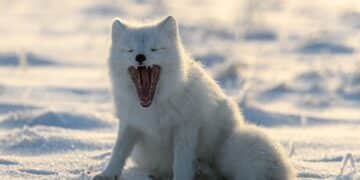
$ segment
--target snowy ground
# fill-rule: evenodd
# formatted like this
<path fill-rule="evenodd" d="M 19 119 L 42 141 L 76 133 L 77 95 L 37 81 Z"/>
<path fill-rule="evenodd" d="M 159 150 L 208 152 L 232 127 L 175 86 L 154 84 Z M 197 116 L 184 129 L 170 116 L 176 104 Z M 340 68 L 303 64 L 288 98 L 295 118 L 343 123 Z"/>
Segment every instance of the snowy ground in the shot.
<path fill-rule="evenodd" d="M 212 75 L 216 78 L 229 95 L 237 99 L 247 120 L 262 127 L 280 141 L 288 151 L 297 170 L 299 179 L 360 179 L 360 147 L 360 4 L 358 0 L 323 0 L 309 1 L 287 0 L 222 0 L 179 0 L 175 1 L 155 0 L 137 0 L 130 2 L 115 0 L 62 1 L 48 0 L 0 0 L 0 179 L 87 179 L 101 170 L 108 160 L 114 140 L 117 122 L 114 117 L 105 64 L 109 45 L 109 26 L 114 15 L 125 18 L 146 19 L 171 14 L 178 18 L 181 34 L 188 51 L 198 60 L 203 62 Z M 144 180 L 142 171 L 126 170 L 125 179 Z"/>

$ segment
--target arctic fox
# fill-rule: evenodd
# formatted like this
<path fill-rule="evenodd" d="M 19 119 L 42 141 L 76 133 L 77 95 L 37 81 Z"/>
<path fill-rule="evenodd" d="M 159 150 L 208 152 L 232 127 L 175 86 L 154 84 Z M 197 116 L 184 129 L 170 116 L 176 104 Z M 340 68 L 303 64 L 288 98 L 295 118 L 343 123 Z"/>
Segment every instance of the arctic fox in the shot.
<path fill-rule="evenodd" d="M 180 39 L 177 24 L 174 18 L 170 16 L 161 21 L 147 24 L 126 22 L 115 18 L 112 27 L 112 43 L 110 51 L 109 66 L 117 116 L 120 120 L 117 139 L 109 163 L 103 172 L 93 179 L 113 179 L 120 176 L 126 160 L 130 155 L 138 167 L 149 173 L 154 179 L 169 178 L 176 180 L 194 180 L 196 174 L 195 169 L 199 166 L 198 160 L 203 165 L 219 173 L 227 179 L 238 180 L 285 180 L 294 179 L 294 172 L 281 147 L 256 128 L 245 124 L 237 104 L 228 98 L 217 84 L 208 74 L 201 65 L 193 60 L 186 54 Z"/>

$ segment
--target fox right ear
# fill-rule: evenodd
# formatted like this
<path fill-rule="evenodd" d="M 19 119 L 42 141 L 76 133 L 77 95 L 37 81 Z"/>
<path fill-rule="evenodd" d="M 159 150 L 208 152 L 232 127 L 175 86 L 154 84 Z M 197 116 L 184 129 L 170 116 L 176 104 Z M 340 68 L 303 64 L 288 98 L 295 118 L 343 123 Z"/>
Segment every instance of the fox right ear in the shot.
<path fill-rule="evenodd" d="M 169 16 L 167 17 L 160 22 L 159 25 L 163 30 L 165 30 L 169 36 L 170 37 L 176 37 L 178 33 L 178 26 L 176 21 L 174 17 L 173 16 Z"/>
<path fill-rule="evenodd" d="M 123 23 L 122 20 L 121 20 L 117 18 L 113 20 L 112 27 L 112 39 L 113 39 L 120 36 L 127 28 L 126 24 Z"/>

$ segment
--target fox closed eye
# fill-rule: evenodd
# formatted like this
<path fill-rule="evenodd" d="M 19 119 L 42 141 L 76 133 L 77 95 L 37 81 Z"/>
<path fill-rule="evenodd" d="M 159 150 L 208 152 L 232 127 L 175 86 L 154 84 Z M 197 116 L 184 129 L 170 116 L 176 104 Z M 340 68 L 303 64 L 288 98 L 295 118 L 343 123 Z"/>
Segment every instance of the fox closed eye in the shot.
<path fill-rule="evenodd" d="M 130 53 L 134 51 L 133 49 L 121 49 L 122 52 L 129 52 Z"/>
<path fill-rule="evenodd" d="M 150 50 L 153 52 L 160 50 L 164 50 L 166 48 L 151 48 Z"/>

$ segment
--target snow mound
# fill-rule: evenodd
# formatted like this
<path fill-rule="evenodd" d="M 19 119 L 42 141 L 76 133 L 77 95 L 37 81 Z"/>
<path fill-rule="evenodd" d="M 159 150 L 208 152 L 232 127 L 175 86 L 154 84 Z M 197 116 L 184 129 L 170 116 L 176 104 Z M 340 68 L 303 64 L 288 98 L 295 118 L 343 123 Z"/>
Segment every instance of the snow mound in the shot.
<path fill-rule="evenodd" d="M 296 78 L 295 81 L 308 82 L 312 82 L 317 83 L 315 82 L 323 81 L 325 78 L 324 77 L 321 73 L 311 70 L 304 72 L 299 74 Z"/>
<path fill-rule="evenodd" d="M 0 114 L 4 114 L 16 111 L 31 110 L 37 109 L 38 107 L 30 105 L 17 104 L 1 103 L 0 104 Z"/>
<path fill-rule="evenodd" d="M 216 70 L 214 70 L 213 74 L 216 80 L 219 84 L 219 85 L 225 89 L 232 89 L 239 88 L 244 82 L 244 78 L 242 77 L 242 73 L 241 73 L 244 68 L 246 68 L 246 64 L 244 64 L 239 62 L 237 63 L 231 63 L 222 66 Z"/>
<path fill-rule="evenodd" d="M 111 123 L 103 120 L 98 117 L 94 115 L 77 113 L 75 112 L 64 112 L 49 110 L 43 110 L 39 111 L 29 111 L 12 113 L 7 116 L 0 121 L 0 127 L 5 128 L 19 128 L 29 126 L 44 126 L 57 127 L 69 129 L 90 129 L 111 127 Z"/>
<path fill-rule="evenodd" d="M 342 155 L 337 155 L 335 156 L 329 156 L 331 157 L 327 156 L 322 158 L 313 159 L 305 160 L 303 161 L 312 162 L 342 162 L 344 160 L 344 156 Z M 360 161 L 360 157 L 358 157 L 356 158 L 353 159 L 357 162 Z"/>
<path fill-rule="evenodd" d="M 282 97 L 286 95 L 287 94 L 294 93 L 296 90 L 288 84 L 286 83 L 280 83 L 276 85 L 268 87 L 261 91 L 259 97 L 256 99 L 266 101 L 271 101 Z"/>
<path fill-rule="evenodd" d="M 274 41 L 278 39 L 278 37 L 276 33 L 274 31 L 265 29 L 252 29 L 254 30 L 250 30 L 246 32 L 245 32 L 243 36 L 244 40 L 249 41 Z"/>
<path fill-rule="evenodd" d="M 34 66 L 51 66 L 59 64 L 56 61 L 46 57 L 41 56 L 31 53 L 26 53 L 25 56 L 26 61 L 27 65 Z M 18 54 L 14 53 L 6 53 L 4 54 L 0 54 L 0 66 L 16 66 L 20 65 L 21 62 L 20 57 Z"/>
<path fill-rule="evenodd" d="M 350 87 L 342 89 L 339 90 L 339 94 L 344 98 L 348 100 L 355 101 L 360 101 L 360 88 L 353 88 Z"/>
<path fill-rule="evenodd" d="M 212 66 L 216 64 L 222 63 L 226 60 L 225 59 L 224 55 L 223 55 L 216 53 L 206 53 L 208 54 L 199 55 L 195 55 L 195 58 L 194 59 L 198 60 L 203 64 L 208 67 Z"/>
<path fill-rule="evenodd" d="M 0 158 L 0 165 L 4 165 L 8 166 L 11 165 L 15 165 L 20 164 L 18 162 L 9 160 L 3 159 Z"/>
<path fill-rule="evenodd" d="M 354 73 L 348 73 L 344 75 L 342 83 L 339 87 L 337 91 L 338 94 L 345 99 L 353 101 L 360 101 L 360 72 L 356 72 Z"/>
<path fill-rule="evenodd" d="M 331 42 L 320 40 L 316 41 L 310 41 L 301 46 L 298 50 L 300 53 L 313 55 L 318 54 L 351 54 L 355 51 L 353 48 L 346 45 L 334 42 Z"/>
<path fill-rule="evenodd" d="M 44 170 L 30 169 L 20 169 L 19 171 L 30 174 L 37 175 L 54 175 L 58 174 L 58 173 L 51 171 Z"/>
<path fill-rule="evenodd" d="M 244 118 L 249 122 L 255 124 L 259 126 L 271 127 L 284 126 L 299 126 L 304 125 L 304 118 L 306 118 L 306 126 L 321 126 L 328 125 L 347 124 L 360 125 L 360 121 L 349 121 L 341 119 L 330 119 L 314 117 L 303 117 L 300 115 L 292 114 L 288 114 L 272 112 L 268 112 L 258 107 L 251 105 L 245 101 L 240 104 Z"/>
<path fill-rule="evenodd" d="M 61 135 L 57 136 L 46 134 L 45 133 L 41 134 L 40 130 L 32 128 L 25 128 L 11 132 L 0 139 L 1 150 L 7 153 L 15 154 L 32 155 L 37 155 L 55 153 L 62 153 L 67 151 L 82 150 L 92 150 L 101 149 L 101 146 L 98 144 L 94 144 L 90 142 L 86 142 L 85 140 L 80 140 L 67 137 Z"/>
<path fill-rule="evenodd" d="M 327 80 L 329 79 L 324 76 L 330 74 L 326 74 L 323 72 L 318 72 L 314 70 L 309 70 L 304 72 L 303 72 L 296 76 L 293 82 L 294 89 L 297 89 L 297 92 L 304 94 L 304 93 L 309 94 L 315 94 L 317 95 L 326 93 L 328 89 L 328 83 Z"/>
<path fill-rule="evenodd" d="M 100 3 L 95 3 L 89 6 L 84 8 L 82 11 L 85 15 L 92 16 L 107 16 L 111 17 L 119 15 L 121 11 L 116 7 L 118 6 L 112 6 L 108 4 Z"/>
<path fill-rule="evenodd" d="M 327 178 L 323 175 L 320 175 L 312 173 L 306 172 L 300 172 L 299 174 L 298 172 L 298 177 L 304 178 L 315 179 L 322 179 Z"/>

